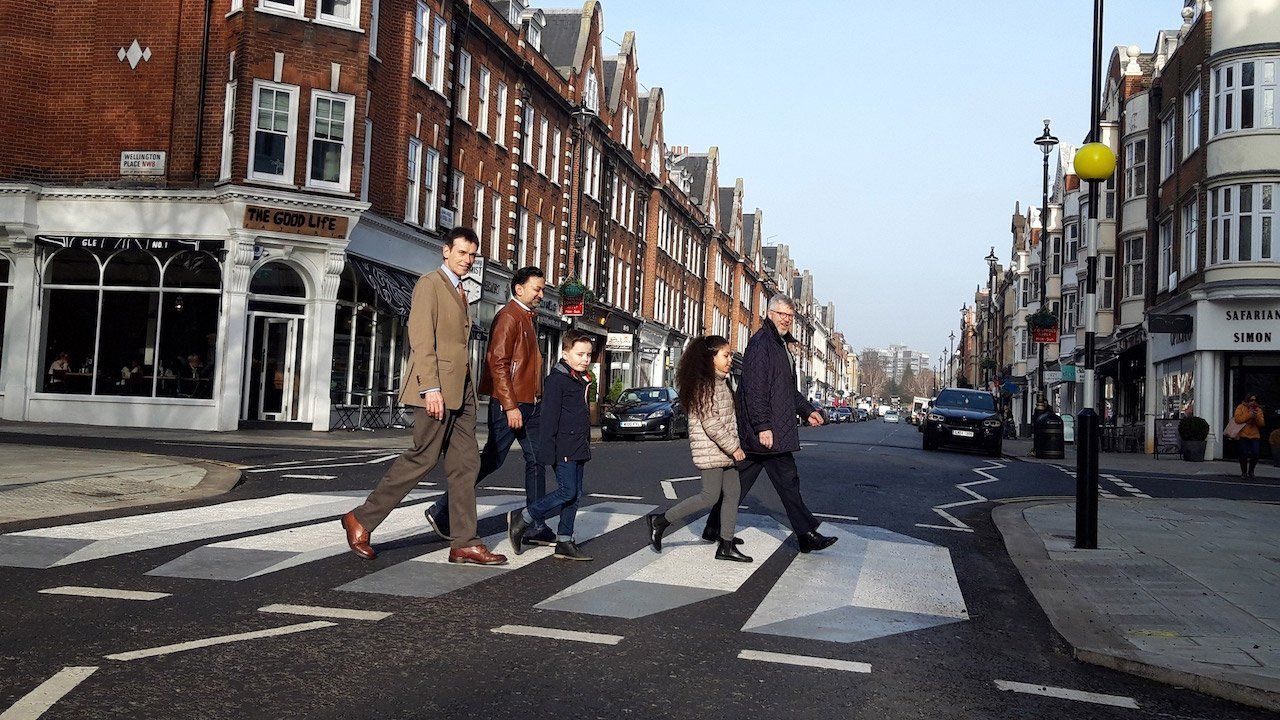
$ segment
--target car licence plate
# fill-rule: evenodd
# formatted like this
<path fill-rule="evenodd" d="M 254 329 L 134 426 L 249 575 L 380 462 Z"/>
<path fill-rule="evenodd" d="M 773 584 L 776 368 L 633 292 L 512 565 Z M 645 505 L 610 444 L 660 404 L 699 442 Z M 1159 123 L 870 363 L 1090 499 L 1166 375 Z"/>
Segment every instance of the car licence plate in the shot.
<path fill-rule="evenodd" d="M 643 421 L 621 421 L 621 427 L 626 428 L 638 428 L 643 426 Z"/>
<path fill-rule="evenodd" d="M 955 436 L 971 438 L 975 437 L 975 433 L 973 431 L 965 430 L 951 430 L 952 434 Z"/>

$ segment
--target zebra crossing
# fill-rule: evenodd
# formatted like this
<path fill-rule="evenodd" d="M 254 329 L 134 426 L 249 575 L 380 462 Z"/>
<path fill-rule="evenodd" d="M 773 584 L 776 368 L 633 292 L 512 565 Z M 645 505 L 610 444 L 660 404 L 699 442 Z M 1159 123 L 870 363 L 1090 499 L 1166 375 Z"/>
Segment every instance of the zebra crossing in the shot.
<path fill-rule="evenodd" d="M 823 526 L 842 540 L 821 554 L 797 554 L 785 544 L 791 532 L 769 516 L 742 514 L 738 531 L 755 563 L 720 563 L 688 525 L 669 534 L 659 555 L 645 545 L 534 603 L 532 608 L 589 617 L 637 619 L 736 593 L 776 555 L 787 555 L 785 567 L 740 630 L 746 632 L 847 643 L 968 620 L 966 607 L 947 548 L 872 526 L 830 522 Z M 201 543 L 144 573 L 149 576 L 192 580 L 200 591 L 207 582 L 240 582 L 308 564 L 318 564 L 349 552 L 335 519 L 360 500 L 363 491 L 343 492 L 293 493 L 29 530 L 0 535 L 0 566 L 44 570 L 191 543 Z M 551 548 L 535 547 L 515 556 L 503 532 L 483 538 L 490 547 L 509 556 L 509 564 L 495 567 L 460 566 L 447 563 L 447 549 L 434 544 L 415 555 L 328 590 L 374 596 L 437 597 L 517 572 L 557 572 Z M 600 541 L 616 548 L 618 530 L 643 520 L 655 505 L 609 499 L 581 507 L 575 532 L 580 542 Z M 420 511 L 439 491 L 416 490 L 380 526 L 374 536 L 379 544 L 431 533 Z M 524 504 L 521 495 L 501 494 L 478 497 L 478 515 L 483 519 L 499 516 Z M 308 574 L 308 578 L 325 578 L 323 570 Z"/>
<path fill-rule="evenodd" d="M 1150 500 L 1152 496 L 1142 491 L 1126 481 L 1113 474 L 1100 473 L 1100 478 L 1113 484 L 1114 488 L 1110 489 L 1104 484 L 1100 482 L 1099 493 L 1100 497 L 1107 499 L 1117 499 L 1125 497 L 1135 497 Z M 1077 472 L 1073 469 L 1059 465 L 1053 465 L 1057 469 L 1073 479 L 1077 477 Z"/>

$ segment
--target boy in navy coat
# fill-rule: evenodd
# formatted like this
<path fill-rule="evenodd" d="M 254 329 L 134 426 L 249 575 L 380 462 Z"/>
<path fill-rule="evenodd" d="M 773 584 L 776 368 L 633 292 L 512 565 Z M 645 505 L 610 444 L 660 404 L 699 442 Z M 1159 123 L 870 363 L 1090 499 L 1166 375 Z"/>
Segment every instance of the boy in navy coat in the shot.
<path fill-rule="evenodd" d="M 554 556 L 565 560 L 588 561 L 593 559 L 584 553 L 574 541 L 573 534 L 576 512 L 584 494 L 584 471 L 586 462 L 590 459 L 590 418 L 586 395 L 590 380 L 587 371 L 593 355 L 593 341 L 588 333 L 570 329 L 563 335 L 561 360 L 554 366 L 544 383 L 540 435 L 537 442 L 537 461 L 544 465 L 554 465 L 557 488 L 525 508 L 508 512 L 509 540 L 517 555 L 522 552 L 524 534 L 535 521 L 559 515 Z"/>

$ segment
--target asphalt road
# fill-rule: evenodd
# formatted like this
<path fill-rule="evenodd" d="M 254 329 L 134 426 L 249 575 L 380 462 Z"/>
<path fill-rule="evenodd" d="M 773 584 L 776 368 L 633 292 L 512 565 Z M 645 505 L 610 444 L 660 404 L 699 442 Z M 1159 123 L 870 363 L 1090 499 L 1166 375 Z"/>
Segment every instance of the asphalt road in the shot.
<path fill-rule="evenodd" d="M 459 568 L 438 562 L 445 544 L 428 532 L 417 508 L 408 508 L 373 534 L 379 558 L 369 563 L 345 551 L 335 517 L 376 483 L 394 451 L 195 446 L 161 447 L 143 442 L 109 441 L 109 446 L 235 461 L 251 466 L 247 481 L 223 499 L 176 505 L 0 527 L 0 559 L 18 548 L 32 567 L 0 567 L 0 712 L 49 680 L 55 701 L 42 718 L 365 718 L 717 716 L 803 718 L 1262 718 L 1265 713 L 1075 661 L 1024 587 L 989 518 L 993 500 L 1072 494 L 1075 480 L 1056 467 L 954 452 L 923 452 L 915 427 L 874 422 L 803 430 L 799 465 L 808 504 L 842 540 L 823 554 L 799 555 L 775 495 L 763 478 L 745 504 L 739 530 L 756 562 L 748 566 L 711 561 L 712 548 L 673 532 L 661 557 L 646 550 L 643 513 L 698 492 L 685 441 L 598 444 L 587 472 L 588 503 L 579 516 L 578 534 L 596 561 L 572 564 L 526 553 L 513 569 Z M 1116 495 L 1255 497 L 1280 500 L 1276 485 L 1194 477 L 1167 478 L 1128 473 L 1103 482 Z M 500 534 L 522 472 L 515 454 L 479 495 L 492 514 L 481 522 L 481 535 Z M 148 601 L 42 593 L 65 585 L 167 593 Z M 280 604 L 386 613 L 361 619 L 260 611 Z M 1009 682 L 1096 694 L 1073 700 L 1002 690 Z M 425 479 L 424 495 L 443 487 L 438 473 Z M 218 638 L 203 648 L 181 644 Z"/>

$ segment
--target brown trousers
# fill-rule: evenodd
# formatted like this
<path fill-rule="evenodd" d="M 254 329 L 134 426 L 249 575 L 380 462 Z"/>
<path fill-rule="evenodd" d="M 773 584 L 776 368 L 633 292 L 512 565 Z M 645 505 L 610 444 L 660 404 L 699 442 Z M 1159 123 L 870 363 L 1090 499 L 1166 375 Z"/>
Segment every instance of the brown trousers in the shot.
<path fill-rule="evenodd" d="M 477 545 L 481 541 L 476 537 L 477 519 L 475 488 L 480 465 L 480 457 L 476 435 L 477 400 L 469 377 L 464 390 L 463 406 L 457 411 L 446 411 L 445 420 L 438 421 L 430 417 L 424 408 L 414 408 L 413 445 L 397 458 L 363 504 L 354 510 L 355 518 L 371 533 L 442 459 L 447 477 L 450 527 L 454 537 L 452 548 L 459 548 Z"/>

